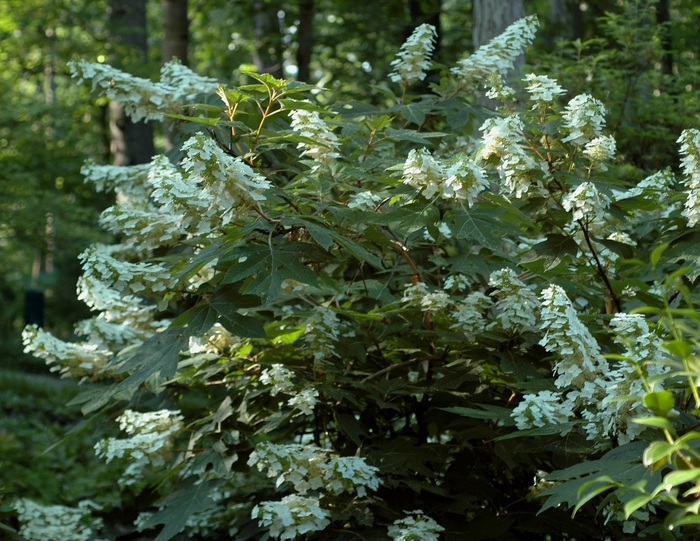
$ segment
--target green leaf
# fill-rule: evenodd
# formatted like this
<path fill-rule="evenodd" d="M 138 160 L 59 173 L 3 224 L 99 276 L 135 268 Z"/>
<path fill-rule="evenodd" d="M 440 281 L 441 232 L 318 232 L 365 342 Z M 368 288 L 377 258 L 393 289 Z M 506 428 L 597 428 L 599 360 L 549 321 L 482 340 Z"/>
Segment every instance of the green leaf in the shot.
<path fill-rule="evenodd" d="M 444 134 L 434 132 L 428 133 L 424 133 L 406 129 L 387 129 L 385 132 L 386 137 L 397 142 L 403 141 L 407 141 L 426 146 L 431 144 L 429 138 L 440 137 L 444 135 Z"/>
<path fill-rule="evenodd" d="M 665 417 L 675 404 L 675 397 L 672 392 L 664 390 L 646 394 L 643 400 L 644 405 L 648 408 L 657 416 Z"/>
<path fill-rule="evenodd" d="M 579 489 L 578 493 L 579 501 L 575 506 L 572 513 L 572 517 L 574 517 L 580 508 L 592 499 L 602 493 L 618 486 L 610 477 L 604 475 L 595 480 L 586 483 Z M 599 483 L 605 483 L 605 484 L 588 492 L 583 497 L 582 494 L 586 489 Z"/>
<path fill-rule="evenodd" d="M 205 299 L 204 304 L 217 313 L 220 323 L 231 333 L 242 337 L 259 338 L 265 338 L 266 334 L 262 323 L 254 317 L 250 316 L 245 316 L 237 312 L 239 309 L 256 307 L 261 304 L 260 298 L 254 295 L 242 295 L 238 292 L 238 288 L 233 286 L 219 288 L 210 299 Z"/>
<path fill-rule="evenodd" d="M 117 371 L 118 373 L 133 372 L 128 377 L 116 386 L 115 391 L 139 386 L 153 374 L 160 373 L 161 378 L 170 378 L 175 375 L 180 358 L 180 352 L 188 349 L 189 343 L 189 332 L 181 327 L 170 327 L 152 337 L 142 344 L 134 353 Z"/>
<path fill-rule="evenodd" d="M 183 120 L 194 123 L 206 125 L 214 128 L 221 119 L 219 118 L 194 117 L 177 114 L 171 114 L 167 113 L 163 115 L 169 118 L 173 118 Z"/>
<path fill-rule="evenodd" d="M 674 487 L 692 481 L 693 483 L 700 479 L 700 467 L 688 470 L 674 471 L 667 474 L 663 479 L 661 490 L 666 490 L 668 486 Z"/>
<path fill-rule="evenodd" d="M 153 514 L 144 524 L 145 528 L 154 527 L 161 523 L 165 525 L 154 541 L 167 541 L 179 533 L 184 527 L 190 516 L 194 513 L 203 511 L 215 505 L 214 501 L 207 494 L 213 489 L 223 483 L 222 479 L 200 482 L 199 476 L 191 476 L 182 482 L 176 491 L 158 501 L 155 505 L 164 509 Z"/>
<path fill-rule="evenodd" d="M 496 422 L 501 421 L 503 426 L 515 426 L 515 421 L 511 418 L 512 409 L 485 404 L 477 404 L 481 409 L 470 408 L 458 406 L 439 408 L 438 409 L 450 412 L 462 416 L 470 418 L 491 420 Z"/>
<path fill-rule="evenodd" d="M 672 423 L 667 419 L 663 417 L 653 416 L 655 417 L 637 418 L 632 418 L 632 422 L 646 426 L 667 430 L 672 433 L 675 433 L 675 429 Z"/>
<path fill-rule="evenodd" d="M 250 278 L 243 286 L 244 292 L 260 296 L 266 306 L 280 295 L 283 280 L 290 279 L 309 285 L 315 285 L 317 281 L 317 275 L 300 261 L 306 256 L 318 254 L 321 250 L 315 245 L 301 242 L 287 242 L 277 245 L 249 245 L 236 250 L 229 254 L 230 258 L 238 258 L 238 262 L 230 267 L 222 281 L 223 285 Z"/>
<path fill-rule="evenodd" d="M 543 259 L 544 261 L 544 270 L 546 271 L 557 266 L 568 256 L 575 257 L 578 250 L 578 246 L 574 240 L 570 236 L 555 234 L 550 234 L 545 241 L 535 244 L 532 249 L 524 254 L 520 259 L 521 264 L 534 262 Z"/>
<path fill-rule="evenodd" d="M 647 504 L 655 497 L 650 494 L 645 494 L 643 495 L 637 496 L 625 503 L 623 508 L 625 513 L 625 518 L 629 518 L 635 511 Z"/>
<path fill-rule="evenodd" d="M 503 213 L 505 209 L 472 209 L 468 210 L 452 212 L 445 216 L 445 220 L 448 224 L 454 236 L 459 239 L 470 239 L 483 246 L 497 252 L 501 252 L 501 240 L 494 235 L 494 232 L 504 232 L 509 231 L 513 227 L 503 222 L 498 221 L 497 217 Z"/>
<path fill-rule="evenodd" d="M 368 263 L 378 269 L 384 269 L 380 258 L 371 253 L 360 244 L 345 237 L 334 231 L 330 231 L 330 235 L 339 245 L 347 250 L 351 255 L 357 259 Z"/>
<path fill-rule="evenodd" d="M 373 216 L 368 216 L 367 222 L 375 224 L 388 224 L 392 231 L 406 239 L 409 235 L 425 227 L 431 226 L 440 220 L 440 212 L 438 208 L 432 204 L 423 202 L 414 202 L 403 206 L 387 214 L 377 214 Z"/>
<path fill-rule="evenodd" d="M 13 541 L 27 541 L 25 538 L 18 534 L 16 530 L 0 522 L 0 533 L 3 539 L 7 539 Z"/>
<path fill-rule="evenodd" d="M 676 447 L 671 443 L 664 441 L 654 441 L 646 448 L 643 454 L 642 458 L 644 466 L 652 466 L 660 461 L 666 462 L 675 451 Z"/>
<path fill-rule="evenodd" d="M 662 268 L 667 268 L 673 263 L 682 261 L 684 266 L 691 267 L 691 269 L 688 273 L 688 278 L 693 282 L 700 274 L 700 231 L 696 231 L 684 235 L 673 241 L 672 246 L 667 249 L 663 250 L 664 245 L 657 247 L 652 254 L 655 258 L 654 252 L 658 249 L 661 253 L 656 264 Z"/>
<path fill-rule="evenodd" d="M 493 439 L 492 441 L 499 441 L 523 437 L 544 436 L 548 436 L 556 434 L 563 434 L 569 431 L 580 422 L 576 421 L 571 421 L 569 422 L 552 425 L 548 425 L 543 427 L 525 430 L 519 430 Z"/>

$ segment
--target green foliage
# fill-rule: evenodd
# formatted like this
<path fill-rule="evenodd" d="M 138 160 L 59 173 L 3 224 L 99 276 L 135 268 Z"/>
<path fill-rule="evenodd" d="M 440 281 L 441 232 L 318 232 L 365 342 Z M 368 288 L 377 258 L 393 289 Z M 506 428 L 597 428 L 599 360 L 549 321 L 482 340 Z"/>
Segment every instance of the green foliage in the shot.
<path fill-rule="evenodd" d="M 587 55 L 579 43 L 548 59 L 552 78 L 528 76 L 511 91 L 494 75 L 487 83 L 503 102 L 496 112 L 479 109 L 467 89 L 486 78 L 478 64 L 457 73 L 438 65 L 442 80 L 420 96 L 400 82 L 383 88 L 381 102 L 313 100 L 310 87 L 251 72 L 245 85 L 218 88 L 218 98 L 175 115 L 198 134 L 183 145 L 180 164 L 151 163 L 147 199 L 121 192 L 115 214 L 148 218 L 148 226 L 117 248 L 93 248 L 84 258 L 94 289 L 106 301 L 85 344 L 111 352 L 105 367 L 90 376 L 114 380 L 110 387 L 88 390 L 72 400 L 90 414 L 115 413 L 128 437 L 102 442 L 103 455 L 122 465 L 120 503 L 101 512 L 108 524 L 135 520 L 145 539 L 227 538 L 384 539 L 403 533 L 428 539 L 536 539 L 565 534 L 578 539 L 621 538 L 639 529 L 662 540 L 695 533 L 697 510 L 698 345 L 696 225 L 700 132 L 683 132 L 683 184 L 662 167 L 678 166 L 672 148 L 681 119 L 669 113 L 666 88 L 659 86 L 660 128 L 643 140 L 648 160 L 634 153 L 631 127 L 652 117 L 635 82 L 656 83 L 653 63 L 634 64 L 635 57 L 658 54 L 658 27 L 633 3 L 626 18 L 609 14 L 604 21 L 611 41 Z M 48 361 L 71 368 L 70 348 L 57 347 Z M 507 70 L 505 52 L 494 48 L 488 65 Z M 606 103 L 618 143 L 605 131 L 602 101 Z M 156 238 L 171 243 L 149 251 L 138 243 Z M 136 328 L 151 337 L 143 340 L 125 331 Z M 621 79 L 632 89 L 620 96 Z M 565 56 L 578 46 L 574 63 Z"/>

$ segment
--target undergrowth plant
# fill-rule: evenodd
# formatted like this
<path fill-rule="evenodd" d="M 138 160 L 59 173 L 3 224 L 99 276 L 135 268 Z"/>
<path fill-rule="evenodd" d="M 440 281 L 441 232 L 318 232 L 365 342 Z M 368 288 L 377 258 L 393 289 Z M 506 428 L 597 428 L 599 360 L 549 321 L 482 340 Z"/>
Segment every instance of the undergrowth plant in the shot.
<path fill-rule="evenodd" d="M 74 399 L 87 415 L 115 416 L 123 435 L 95 442 L 97 456 L 122 465 L 121 501 L 93 512 L 101 518 L 91 538 L 116 538 L 123 523 L 152 539 L 391 539 L 396 540 L 541 539 L 564 535 L 581 539 L 622 539 L 627 532 L 672 539 L 696 520 L 698 368 L 694 282 L 700 274 L 697 224 L 700 214 L 700 132 L 690 126 L 678 135 L 683 170 L 633 171 L 609 128 L 605 96 L 570 92 L 552 75 L 529 73 L 514 82 L 506 78 L 515 60 L 535 37 L 538 19 L 528 16 L 454 67 L 430 64 L 434 28 L 422 24 L 402 47 L 384 92 L 385 108 L 358 102 L 314 102 L 315 87 L 250 72 L 251 84 L 230 89 L 171 63 L 156 83 L 83 61 L 71 64 L 75 76 L 101 94 L 121 102 L 134 119 L 179 119 L 184 141 L 176 158 L 157 156 L 147 165 L 120 167 L 86 164 L 85 181 L 116 194 L 116 203 L 101 215 L 101 225 L 122 238 L 120 245 L 95 245 L 83 253 L 79 295 L 97 314 L 77 328 L 86 340 L 68 344 L 33 326 L 24 330 L 25 347 L 65 376 L 111 383 Z M 441 80 L 425 96 L 411 93 L 429 69 L 440 70 Z M 495 112 L 474 105 L 473 91 L 483 89 L 501 104 Z M 22 534 L 30 539 L 26 499 L 17 502 Z M 598 511 L 584 504 L 611 488 Z"/>

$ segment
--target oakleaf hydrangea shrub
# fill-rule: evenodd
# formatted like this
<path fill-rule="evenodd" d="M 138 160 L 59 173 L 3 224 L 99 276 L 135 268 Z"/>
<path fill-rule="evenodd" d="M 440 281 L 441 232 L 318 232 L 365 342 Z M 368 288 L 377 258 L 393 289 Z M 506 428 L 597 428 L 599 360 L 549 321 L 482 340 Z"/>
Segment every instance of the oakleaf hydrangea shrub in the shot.
<path fill-rule="evenodd" d="M 85 165 L 86 179 L 98 189 L 115 191 L 117 203 L 102 214 L 101 223 L 123 240 L 115 246 L 93 246 L 83 253 L 79 295 L 97 314 L 76 343 L 61 342 L 42 329 L 25 329 L 26 350 L 46 359 L 65 376 L 112 381 L 102 394 L 86 393 L 77 400 L 85 411 L 114 413 L 128 437 L 96 442 L 96 452 L 107 460 L 125 460 L 122 506 L 139 519 L 130 527 L 158 540 L 245 535 L 247 539 L 328 539 L 461 540 L 484 527 L 516 540 L 566 536 L 578 539 L 618 538 L 631 530 L 631 513 L 646 513 L 642 527 L 663 536 L 695 518 L 692 484 L 700 457 L 693 442 L 700 400 L 695 384 L 698 334 L 693 285 L 698 275 L 694 210 L 695 132 L 691 125 L 679 138 L 683 172 L 637 170 L 634 183 L 607 119 L 605 96 L 571 92 L 551 73 L 509 78 L 515 60 L 536 35 L 538 20 L 528 16 L 455 66 L 438 67 L 442 81 L 421 97 L 409 92 L 429 71 L 436 29 L 422 24 L 398 52 L 380 105 L 335 102 L 330 94 L 319 105 L 307 85 L 248 72 L 254 82 L 241 88 L 217 87 L 206 108 L 186 108 L 214 88 L 210 81 L 174 67 L 157 83 L 138 80 L 105 66 L 76 63 L 73 70 L 99 94 L 123 102 L 134 119 L 186 112 L 195 133 L 183 143 L 179 161 L 156 157 L 148 164 L 130 167 Z M 577 505 L 595 496 L 600 475 L 612 492 L 605 515 Z M 489 113 L 474 105 L 474 91 L 484 91 L 501 104 Z M 655 485 L 676 487 L 662 495 Z M 220 114 L 210 105 L 220 99 Z"/>

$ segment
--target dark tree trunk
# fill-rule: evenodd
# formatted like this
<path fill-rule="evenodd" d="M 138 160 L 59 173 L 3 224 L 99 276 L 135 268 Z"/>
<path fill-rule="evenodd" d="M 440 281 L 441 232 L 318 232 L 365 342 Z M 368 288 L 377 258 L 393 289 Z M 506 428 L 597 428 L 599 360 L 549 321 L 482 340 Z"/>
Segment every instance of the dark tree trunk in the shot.
<path fill-rule="evenodd" d="M 673 74 L 673 62 L 674 62 L 672 50 L 673 47 L 672 40 L 670 10 L 670 0 L 659 0 L 656 9 L 657 22 L 663 25 L 662 41 L 662 45 L 664 53 L 661 60 L 662 72 L 666 74 Z"/>
<path fill-rule="evenodd" d="M 259 73 L 268 73 L 279 79 L 283 78 L 282 36 L 278 16 L 278 7 L 276 3 L 256 0 L 253 5 L 254 12 L 253 19 L 253 26 L 256 44 L 253 54 L 253 60 Z"/>
<path fill-rule="evenodd" d="M 524 0 L 473 0 L 473 46 L 475 51 L 483 45 L 487 44 L 490 40 L 504 32 L 509 25 L 525 16 L 524 5 Z M 478 104 L 488 107 L 493 108 L 500 104 L 496 101 L 486 98 L 483 93 L 479 93 L 476 100 Z M 524 63 L 524 55 L 521 55 L 515 62 L 516 72 Z"/>
<path fill-rule="evenodd" d="M 188 33 L 189 29 L 188 10 L 188 0 L 162 0 L 162 6 L 164 26 L 164 36 L 162 50 L 162 62 L 165 63 L 175 58 L 179 59 L 182 64 L 188 65 Z M 171 120 L 165 120 L 163 124 L 163 128 L 165 139 L 165 147 L 166 151 L 170 151 L 174 147 L 176 132 L 176 123 Z"/>
<path fill-rule="evenodd" d="M 162 6 L 164 26 L 164 35 L 162 51 L 162 61 L 165 63 L 177 57 L 183 65 L 188 65 L 188 33 L 189 29 L 188 10 L 188 0 L 162 0 Z"/>
<path fill-rule="evenodd" d="M 582 38 L 582 27 L 581 12 L 578 0 L 549 0 L 549 5 L 550 13 L 549 20 L 551 27 L 551 34 L 559 38 L 572 39 Z"/>
<path fill-rule="evenodd" d="M 147 58 L 146 0 L 108 0 L 108 10 L 111 28 L 111 40 L 119 54 L 124 52 L 126 56 L 133 56 L 142 64 L 146 62 Z M 110 105 L 110 127 L 111 143 L 110 147 L 115 165 L 131 165 L 149 162 L 155 153 L 153 142 L 153 133 L 152 126 L 144 122 L 133 123 L 125 114 L 122 107 L 113 101 Z M 118 67 L 124 67 L 128 69 L 137 63 L 127 61 L 123 58 L 114 58 L 113 63 Z"/>
<path fill-rule="evenodd" d="M 313 28 L 314 6 L 314 0 L 300 0 L 299 11 L 299 22 L 297 34 L 298 46 L 296 58 L 298 69 L 297 80 L 307 82 L 310 80 L 310 65 L 313 42 Z"/>

